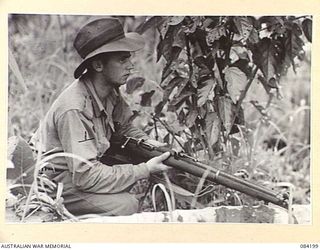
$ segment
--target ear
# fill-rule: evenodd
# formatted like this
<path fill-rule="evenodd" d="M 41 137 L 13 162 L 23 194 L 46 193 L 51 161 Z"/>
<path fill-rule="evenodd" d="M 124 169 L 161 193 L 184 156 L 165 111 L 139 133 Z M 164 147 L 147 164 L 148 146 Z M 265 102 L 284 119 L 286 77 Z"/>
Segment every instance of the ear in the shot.
<path fill-rule="evenodd" d="M 90 63 L 92 63 L 92 68 L 97 72 L 102 72 L 103 68 L 103 64 L 101 60 L 94 60 Z"/>

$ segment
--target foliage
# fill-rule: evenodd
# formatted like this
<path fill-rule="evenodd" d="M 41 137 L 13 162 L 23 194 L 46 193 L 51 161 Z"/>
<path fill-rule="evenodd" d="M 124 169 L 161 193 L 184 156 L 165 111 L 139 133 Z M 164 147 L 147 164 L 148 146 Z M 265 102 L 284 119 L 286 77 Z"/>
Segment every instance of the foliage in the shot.
<path fill-rule="evenodd" d="M 163 91 L 163 99 L 159 102 L 150 102 L 154 92 L 150 92 L 142 96 L 140 104 L 144 106 L 155 106 L 153 110 L 148 109 L 148 113 L 153 115 L 146 126 L 149 133 L 159 138 L 159 132 L 164 142 L 175 144 L 179 141 L 179 145 L 189 154 L 206 161 L 214 161 L 226 166 L 226 171 L 234 173 L 243 169 L 252 174 L 249 179 L 259 179 L 255 173 L 261 171 L 257 168 L 266 166 L 256 166 L 255 160 L 261 156 L 265 149 L 259 150 L 256 143 L 249 142 L 250 137 L 255 136 L 255 132 L 248 127 L 249 122 L 244 120 L 243 102 L 252 84 L 261 84 L 269 97 L 266 106 L 260 103 L 259 96 L 249 102 L 260 112 L 261 117 L 255 129 L 262 130 L 271 126 L 277 127 L 273 120 L 280 118 L 275 116 L 271 118 L 269 114 L 270 106 L 275 96 L 281 99 L 281 81 L 291 67 L 295 73 L 299 62 L 305 59 L 305 43 L 311 42 L 312 20 L 307 16 L 298 17 L 290 16 L 264 16 L 260 17 L 242 16 L 197 16 L 161 17 L 157 16 L 148 18 L 137 30 L 141 32 L 146 32 L 148 28 L 156 26 L 159 33 L 159 40 L 157 46 L 157 60 L 164 59 L 164 63 L 160 85 Z M 291 134 L 289 130 L 281 134 L 281 139 L 285 141 L 286 145 L 282 152 L 302 151 L 309 152 L 309 147 L 305 144 L 300 145 L 289 142 L 287 136 Z M 271 187 L 284 176 L 274 176 L 274 166 L 270 166 L 260 179 L 267 178 L 269 182 L 267 186 Z M 302 168 L 301 161 L 297 162 L 289 159 L 292 155 L 283 162 L 281 157 L 273 162 L 280 161 L 279 170 L 288 164 L 300 164 Z M 277 137 L 278 130 L 259 142 L 268 146 L 268 140 L 272 140 L 273 136 Z M 279 144 L 280 139 L 276 139 L 275 145 Z"/>
<path fill-rule="evenodd" d="M 145 49 L 134 54 L 134 60 L 136 67 L 126 86 L 122 89 L 125 97 L 135 113 L 134 124 L 156 139 L 166 142 L 172 147 L 181 148 L 189 154 L 226 171 L 273 188 L 276 182 L 284 181 L 293 183 L 296 187 L 294 198 L 296 203 L 308 203 L 310 195 L 310 141 L 309 137 L 310 115 L 310 52 L 307 48 L 312 40 L 312 18 L 308 16 L 299 17 L 291 16 L 263 16 L 259 17 L 243 16 L 170 16 L 138 17 L 119 17 L 126 30 L 139 32 L 144 36 L 146 43 Z M 51 15 L 17 15 L 9 15 L 9 103 L 8 136 L 19 135 L 28 140 L 49 107 L 67 83 L 72 83 L 72 73 L 80 61 L 72 46 L 73 39 L 81 24 L 98 17 Z M 210 205 L 252 203 L 250 199 L 219 186 L 214 185 L 214 191 L 199 198 L 195 204 Z M 171 179 L 185 188 L 192 191 L 210 186 L 206 181 L 181 173 L 171 173 Z M 177 205 L 184 208 L 191 207 L 181 199 Z"/>

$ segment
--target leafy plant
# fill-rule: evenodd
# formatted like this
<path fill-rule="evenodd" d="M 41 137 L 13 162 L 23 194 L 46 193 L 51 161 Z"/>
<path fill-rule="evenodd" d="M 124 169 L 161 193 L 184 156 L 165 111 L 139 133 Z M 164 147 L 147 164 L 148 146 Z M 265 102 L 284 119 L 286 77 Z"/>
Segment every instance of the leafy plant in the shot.
<path fill-rule="evenodd" d="M 154 131 L 159 137 L 159 131 L 164 130 L 162 140 L 172 144 L 178 144 L 191 155 L 206 161 L 219 161 L 226 166 L 225 170 L 233 173 L 244 168 L 249 169 L 251 173 L 256 167 L 254 163 L 252 152 L 256 150 L 257 144 L 248 145 L 248 138 L 253 135 L 244 119 L 244 112 L 243 103 L 252 84 L 261 84 L 270 98 L 266 105 L 259 104 L 259 99 L 250 101 L 253 106 L 261 115 L 260 124 L 256 127 L 262 129 L 269 126 L 276 127 L 267 111 L 275 96 L 282 99 L 281 80 L 291 67 L 295 73 L 298 63 L 305 58 L 304 44 L 311 42 L 312 20 L 310 16 L 263 16 L 259 17 L 245 16 L 197 16 L 161 17 L 150 17 L 136 29 L 142 34 L 152 27 L 156 27 L 159 33 L 159 41 L 157 45 L 157 61 L 164 61 L 160 85 L 163 91 L 163 97 L 160 102 L 151 104 L 151 98 L 154 92 L 145 93 L 140 104 L 144 106 L 154 106 L 146 130 L 152 135 Z M 247 148 L 245 152 L 241 149 L 245 144 Z M 235 164 L 239 159 L 243 165 Z M 271 178 L 272 174 L 269 168 L 268 174 Z M 174 117 L 172 122 L 168 114 Z"/>

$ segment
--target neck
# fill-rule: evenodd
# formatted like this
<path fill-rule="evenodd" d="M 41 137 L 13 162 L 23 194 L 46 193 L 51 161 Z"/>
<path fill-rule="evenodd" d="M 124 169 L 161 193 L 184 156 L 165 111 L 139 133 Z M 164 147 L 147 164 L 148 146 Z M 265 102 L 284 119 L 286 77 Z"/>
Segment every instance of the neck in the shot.
<path fill-rule="evenodd" d="M 92 74 L 91 76 L 90 74 L 90 79 L 92 82 L 97 94 L 101 101 L 102 100 L 103 100 L 109 95 L 113 88 L 113 86 L 107 82 L 103 76 L 99 74 Z"/>

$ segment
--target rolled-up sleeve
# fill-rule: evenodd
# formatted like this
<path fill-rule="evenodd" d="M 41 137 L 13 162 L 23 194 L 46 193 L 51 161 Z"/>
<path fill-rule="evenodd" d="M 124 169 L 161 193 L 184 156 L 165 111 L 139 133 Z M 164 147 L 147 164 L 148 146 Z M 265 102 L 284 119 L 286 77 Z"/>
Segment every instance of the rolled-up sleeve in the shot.
<path fill-rule="evenodd" d="M 75 154 L 75 157 L 66 157 L 67 164 L 72 176 L 73 183 L 78 189 L 86 192 L 103 193 L 115 193 L 120 192 L 128 188 L 138 180 L 149 176 L 149 171 L 145 164 L 134 165 L 130 164 L 110 166 L 103 164 L 97 160 L 98 153 L 96 140 L 93 135 L 93 129 L 83 116 L 82 113 L 77 110 L 69 110 L 59 117 L 56 122 L 57 129 L 64 152 Z M 77 155 L 91 163 L 89 164 L 85 163 L 77 158 Z"/>

